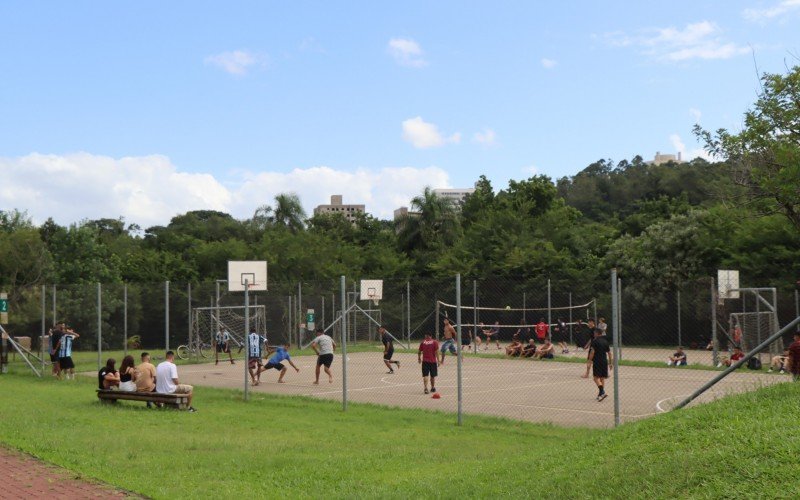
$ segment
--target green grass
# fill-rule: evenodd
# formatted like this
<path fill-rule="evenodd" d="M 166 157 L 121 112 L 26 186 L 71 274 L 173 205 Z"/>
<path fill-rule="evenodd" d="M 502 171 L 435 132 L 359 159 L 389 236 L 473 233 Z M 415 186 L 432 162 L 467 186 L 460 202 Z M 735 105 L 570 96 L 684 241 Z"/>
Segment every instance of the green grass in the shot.
<path fill-rule="evenodd" d="M 800 415 L 800 384 L 786 383 L 609 430 L 568 429 L 468 415 L 460 428 L 451 414 L 353 404 L 344 414 L 339 403 L 298 397 L 282 397 L 258 394 L 247 404 L 237 391 L 199 387 L 196 392 L 197 413 L 147 409 L 141 404 L 123 402 L 115 406 L 101 405 L 94 396 L 94 380 L 57 381 L 22 375 L 4 375 L 0 376 L 1 414 L 0 441 L 91 478 L 157 498 L 207 498 L 264 497 L 444 497 L 669 498 L 678 497 L 715 498 L 793 496 L 800 482 L 800 436 L 796 431 Z"/>

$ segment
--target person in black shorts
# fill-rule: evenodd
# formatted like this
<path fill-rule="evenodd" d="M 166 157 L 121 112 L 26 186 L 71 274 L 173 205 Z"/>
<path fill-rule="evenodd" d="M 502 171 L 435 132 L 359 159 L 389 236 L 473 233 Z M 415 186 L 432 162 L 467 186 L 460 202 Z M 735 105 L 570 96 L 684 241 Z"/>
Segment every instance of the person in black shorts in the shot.
<path fill-rule="evenodd" d="M 329 378 L 329 383 L 333 383 L 333 377 L 330 368 L 334 358 L 334 352 L 336 345 L 332 338 L 324 333 L 324 329 L 318 328 L 316 332 L 317 335 L 310 345 L 317 355 L 314 385 L 319 383 L 320 370 L 324 365 L 324 370 Z"/>
<path fill-rule="evenodd" d="M 438 342 L 434 339 L 430 333 L 426 333 L 424 339 L 419 347 L 418 354 L 418 363 L 421 364 L 424 387 L 424 394 L 429 394 L 428 383 L 430 379 L 431 392 L 436 393 L 435 384 L 435 380 L 438 375 L 438 367 L 439 363 L 437 357 L 439 346 Z"/>
<path fill-rule="evenodd" d="M 57 378 L 61 379 L 61 369 L 59 359 L 59 354 L 57 351 L 57 346 L 60 340 L 61 336 L 63 336 L 65 324 L 63 323 L 57 323 L 49 332 L 49 353 L 52 366 L 52 375 Z"/>
<path fill-rule="evenodd" d="M 378 332 L 384 347 L 383 356 L 383 361 L 389 370 L 388 374 L 392 374 L 395 372 L 391 365 L 395 365 L 399 370 L 400 362 L 392 359 L 394 353 L 393 340 L 392 336 L 387 332 L 384 326 L 379 326 Z"/>
<path fill-rule="evenodd" d="M 594 332 L 594 338 L 591 343 L 586 366 L 586 370 L 582 378 L 588 378 L 591 366 L 593 373 L 593 379 L 598 388 L 598 394 L 596 398 L 598 402 L 604 400 L 607 396 L 604 389 L 604 382 L 609 376 L 609 372 L 613 367 L 613 358 L 609 344 L 601 329 L 595 327 Z"/>

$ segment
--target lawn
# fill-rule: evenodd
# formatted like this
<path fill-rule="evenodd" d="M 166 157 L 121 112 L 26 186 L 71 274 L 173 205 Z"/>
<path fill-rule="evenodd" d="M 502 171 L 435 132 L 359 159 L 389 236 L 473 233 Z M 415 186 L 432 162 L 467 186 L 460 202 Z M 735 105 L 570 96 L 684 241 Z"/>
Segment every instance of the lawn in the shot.
<path fill-rule="evenodd" d="M 800 384 L 787 383 L 610 430 L 565 429 L 486 417 L 467 417 L 463 427 L 454 426 L 454 415 L 352 404 L 344 414 L 339 403 L 305 398 L 258 395 L 245 404 L 238 391 L 198 387 L 196 397 L 197 413 L 145 409 L 143 404 L 100 405 L 94 396 L 94 380 L 58 381 L 14 374 L 0 376 L 1 408 L 0 442 L 90 477 L 155 498 L 185 498 L 201 496 L 215 498 L 292 496 L 379 497 L 501 497 L 662 498 L 684 496 L 709 498 L 766 496 L 772 498 L 798 491 L 800 463 L 795 456 L 800 447 L 796 421 L 800 420 Z"/>

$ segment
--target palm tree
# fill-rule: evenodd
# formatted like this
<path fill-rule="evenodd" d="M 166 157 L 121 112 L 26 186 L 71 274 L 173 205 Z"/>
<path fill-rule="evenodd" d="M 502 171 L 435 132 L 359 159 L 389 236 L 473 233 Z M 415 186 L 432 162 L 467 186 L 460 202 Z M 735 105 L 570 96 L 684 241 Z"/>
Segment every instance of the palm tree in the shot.
<path fill-rule="evenodd" d="M 274 199 L 275 203 L 271 218 L 274 225 L 288 228 L 292 232 L 304 230 L 306 215 L 299 198 L 297 194 L 293 193 L 280 193 Z"/>
<path fill-rule="evenodd" d="M 434 248 L 443 244 L 451 244 L 456 240 L 461 228 L 458 211 L 452 200 L 439 196 L 432 191 L 430 187 L 426 187 L 421 195 L 412 198 L 410 211 L 398 221 L 397 229 L 400 243 L 405 250 Z"/>

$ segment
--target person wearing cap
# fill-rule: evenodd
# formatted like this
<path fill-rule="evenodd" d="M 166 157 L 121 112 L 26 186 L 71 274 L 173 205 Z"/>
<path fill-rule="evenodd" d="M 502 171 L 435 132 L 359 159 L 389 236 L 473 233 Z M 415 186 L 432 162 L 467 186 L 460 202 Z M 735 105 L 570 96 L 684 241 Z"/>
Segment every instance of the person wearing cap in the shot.
<path fill-rule="evenodd" d="M 800 331 L 796 331 L 794 334 L 794 342 L 788 346 L 789 355 L 788 368 L 793 377 L 794 381 L 800 380 Z"/>
<path fill-rule="evenodd" d="M 613 368 L 613 356 L 607 338 L 603 335 L 603 331 L 596 327 L 593 331 L 594 338 L 589 348 L 589 352 L 585 372 L 581 378 L 588 378 L 590 369 L 591 368 L 593 372 L 593 379 L 598 389 L 598 394 L 596 399 L 599 403 L 607 397 L 604 388 L 605 379 L 609 378 L 609 370 Z"/>
<path fill-rule="evenodd" d="M 329 378 L 329 383 L 333 383 L 333 377 L 330 368 L 334 358 L 334 353 L 336 345 L 334 340 L 324 332 L 323 328 L 318 328 L 316 332 L 316 336 L 310 345 L 317 355 L 314 385 L 319 383 L 319 379 L 321 367 L 324 366 L 324 369 Z"/>

